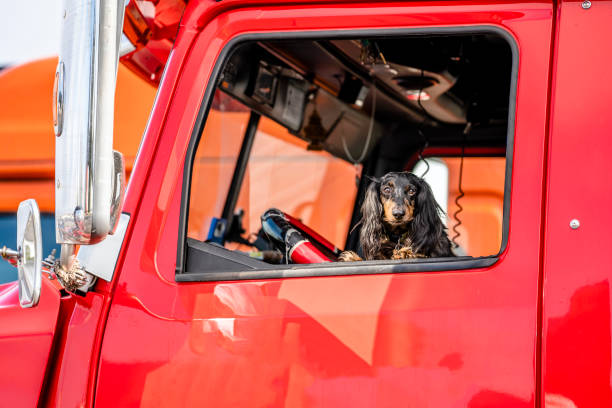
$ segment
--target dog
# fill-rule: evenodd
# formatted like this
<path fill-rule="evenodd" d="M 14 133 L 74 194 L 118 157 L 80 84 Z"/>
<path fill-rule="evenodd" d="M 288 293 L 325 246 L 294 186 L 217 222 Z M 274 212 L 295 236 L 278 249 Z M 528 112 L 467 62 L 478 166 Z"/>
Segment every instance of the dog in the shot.
<path fill-rule="evenodd" d="M 420 177 L 408 172 L 391 172 L 378 179 L 374 179 L 367 189 L 361 211 L 362 217 L 361 221 L 360 242 L 365 260 L 377 260 L 440 257 L 452 257 L 451 243 L 446 232 L 446 228 L 439 215 L 442 211 L 435 199 L 428 183 Z M 363 260 L 354 251 L 343 251 L 338 260 L 342 262 Z"/>

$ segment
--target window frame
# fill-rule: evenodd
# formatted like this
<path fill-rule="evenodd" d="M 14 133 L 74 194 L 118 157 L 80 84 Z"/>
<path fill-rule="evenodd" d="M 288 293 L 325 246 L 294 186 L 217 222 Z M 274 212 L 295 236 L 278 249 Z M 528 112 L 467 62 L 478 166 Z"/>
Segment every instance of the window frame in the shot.
<path fill-rule="evenodd" d="M 516 41 L 507 29 L 492 25 L 484 24 L 469 26 L 368 29 L 345 30 L 285 31 L 270 33 L 249 33 L 236 36 L 230 39 L 220 52 L 212 72 L 199 107 L 196 121 L 193 127 L 184 161 L 175 275 L 176 282 L 232 281 L 241 280 L 276 279 L 296 277 L 336 276 L 461 270 L 487 268 L 495 264 L 507 248 L 509 229 L 509 219 L 515 124 L 516 99 L 519 64 L 519 49 Z M 258 41 L 270 41 L 288 39 L 296 40 L 341 39 L 360 37 L 374 38 L 379 37 L 421 35 L 438 35 L 440 34 L 494 34 L 505 40 L 510 48 L 512 65 L 511 70 L 506 147 L 506 168 L 504 192 L 502 235 L 502 244 L 498 254 L 484 257 L 429 258 L 413 260 L 395 260 L 351 262 L 324 264 L 293 264 L 281 265 L 263 264 L 261 268 L 248 270 L 226 271 L 187 271 L 187 251 L 190 246 L 188 240 L 198 241 L 187 237 L 187 222 L 189 215 L 190 189 L 192 169 L 196 151 L 200 141 L 222 70 L 233 50 L 242 43 Z M 228 251 L 228 258 L 239 264 L 244 264 L 245 256 Z"/>

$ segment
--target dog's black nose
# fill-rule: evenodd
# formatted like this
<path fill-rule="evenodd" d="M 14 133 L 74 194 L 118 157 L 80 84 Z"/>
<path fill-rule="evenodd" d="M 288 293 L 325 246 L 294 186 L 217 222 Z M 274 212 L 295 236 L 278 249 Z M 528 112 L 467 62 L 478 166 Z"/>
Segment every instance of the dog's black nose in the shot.
<path fill-rule="evenodd" d="M 404 217 L 405 213 L 405 210 L 402 208 L 394 208 L 392 212 L 392 214 L 396 219 L 400 219 Z"/>

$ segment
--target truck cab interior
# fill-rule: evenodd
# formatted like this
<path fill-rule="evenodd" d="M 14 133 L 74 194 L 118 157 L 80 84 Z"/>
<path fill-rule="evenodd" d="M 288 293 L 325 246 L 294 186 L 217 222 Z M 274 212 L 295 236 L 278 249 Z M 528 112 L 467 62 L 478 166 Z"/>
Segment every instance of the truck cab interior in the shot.
<path fill-rule="evenodd" d="M 200 273 L 208 270 L 234 272 L 283 268 L 297 261 L 291 257 L 292 243 L 283 238 L 287 229 L 298 230 L 300 239 L 307 240 L 332 263 L 343 249 L 362 253 L 359 242 L 360 210 L 369 182 L 389 172 L 412 171 L 427 181 L 434 191 L 457 260 L 496 256 L 504 249 L 509 181 L 512 160 L 514 84 L 517 66 L 512 40 L 494 29 L 450 31 L 383 33 L 368 37 L 308 38 L 248 38 L 229 46 L 218 68 L 212 96 L 203 108 L 202 122 L 194 134 L 193 149 L 185 166 L 182 223 L 186 232 L 184 244 L 179 246 L 179 256 L 185 256 L 183 273 Z M 425 258 L 390 262 L 432 262 Z M 322 259 L 316 257 L 299 263 L 319 263 Z"/>

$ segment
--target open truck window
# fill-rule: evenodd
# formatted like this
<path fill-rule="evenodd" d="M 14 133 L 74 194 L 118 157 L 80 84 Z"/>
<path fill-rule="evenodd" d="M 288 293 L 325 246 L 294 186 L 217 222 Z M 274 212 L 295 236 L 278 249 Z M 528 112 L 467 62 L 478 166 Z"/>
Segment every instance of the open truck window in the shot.
<path fill-rule="evenodd" d="M 314 264 L 290 267 L 296 276 L 334 274 L 409 271 L 412 265 L 420 270 L 458 269 L 479 266 L 470 261 L 493 262 L 502 250 L 508 233 L 504 216 L 507 212 L 513 133 L 513 79 L 517 55 L 507 37 L 500 31 L 480 28 L 454 32 L 422 32 L 414 34 L 334 38 L 242 41 L 229 50 L 221 64 L 211 97 L 203 108 L 205 113 L 186 165 L 182 221 L 188 227 L 180 251 L 183 280 L 255 278 L 286 270 L 291 263 Z M 336 263 L 343 249 L 362 254 L 359 236 L 362 204 L 370 181 L 391 172 L 410 170 L 425 152 L 441 153 L 426 179 L 438 197 L 445 196 L 440 216 L 447 226 L 457 257 Z M 297 231 L 298 240 L 309 241 L 321 256 L 292 257 L 294 240 L 286 230 Z M 458 226 L 454 213 L 463 205 L 462 225 Z M 422 161 L 413 171 L 418 176 L 422 176 Z"/>

